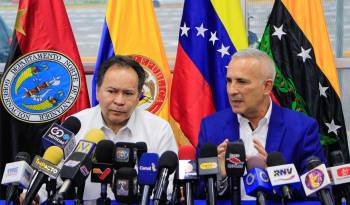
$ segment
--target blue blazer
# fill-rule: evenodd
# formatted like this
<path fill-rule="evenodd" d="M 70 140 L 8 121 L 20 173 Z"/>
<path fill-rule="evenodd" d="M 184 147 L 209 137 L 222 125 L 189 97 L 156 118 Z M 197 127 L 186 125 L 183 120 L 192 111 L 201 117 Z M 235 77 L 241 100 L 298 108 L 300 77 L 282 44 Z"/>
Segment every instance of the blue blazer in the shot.
<path fill-rule="evenodd" d="M 268 130 L 265 150 L 269 153 L 273 151 L 277 151 L 282 153 L 287 163 L 294 163 L 300 175 L 306 172 L 306 161 L 305 159 L 313 155 L 319 157 L 321 161 L 325 162 L 323 151 L 320 142 L 319 131 L 319 127 L 316 121 L 302 113 L 296 112 L 289 109 L 283 108 L 272 102 L 272 110 Z M 236 114 L 230 108 L 216 113 L 203 119 L 201 123 L 199 138 L 197 147 L 200 147 L 204 143 L 210 142 L 216 145 L 220 144 L 227 138 L 231 141 L 235 141 L 240 138 L 239 129 L 239 125 Z"/>

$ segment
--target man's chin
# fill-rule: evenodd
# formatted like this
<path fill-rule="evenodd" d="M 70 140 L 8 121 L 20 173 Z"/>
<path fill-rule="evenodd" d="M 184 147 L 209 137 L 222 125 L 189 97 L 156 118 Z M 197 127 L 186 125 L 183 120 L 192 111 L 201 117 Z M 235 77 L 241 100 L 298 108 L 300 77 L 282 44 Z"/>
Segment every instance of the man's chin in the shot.
<path fill-rule="evenodd" d="M 243 113 L 243 109 L 239 107 L 233 106 L 231 106 L 232 111 L 237 114 L 239 114 Z"/>

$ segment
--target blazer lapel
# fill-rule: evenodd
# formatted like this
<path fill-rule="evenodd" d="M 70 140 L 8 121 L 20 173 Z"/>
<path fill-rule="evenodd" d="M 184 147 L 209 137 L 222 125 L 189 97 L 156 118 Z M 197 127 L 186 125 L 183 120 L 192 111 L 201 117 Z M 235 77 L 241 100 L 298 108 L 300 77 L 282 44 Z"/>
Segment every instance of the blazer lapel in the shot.
<path fill-rule="evenodd" d="M 285 128 L 283 124 L 283 111 L 277 104 L 273 103 L 272 104 L 272 110 L 270 119 L 268 129 L 266 144 L 265 148 L 268 153 L 272 152 L 273 151 L 278 151 L 280 147 L 280 145 L 285 133 Z"/>
<path fill-rule="evenodd" d="M 236 114 L 232 112 L 231 108 L 230 110 L 229 117 L 227 118 L 225 123 L 223 129 L 224 138 L 228 138 L 231 142 L 238 140 L 240 138 L 239 133 L 239 125 L 238 121 L 237 116 Z"/>

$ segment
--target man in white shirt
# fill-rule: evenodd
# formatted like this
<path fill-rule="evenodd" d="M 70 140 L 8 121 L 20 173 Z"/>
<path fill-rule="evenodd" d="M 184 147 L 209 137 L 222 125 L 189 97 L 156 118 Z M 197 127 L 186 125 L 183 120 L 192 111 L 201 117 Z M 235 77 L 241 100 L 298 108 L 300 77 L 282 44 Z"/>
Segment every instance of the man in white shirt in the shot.
<path fill-rule="evenodd" d="M 90 129 L 95 128 L 101 129 L 105 134 L 106 139 L 116 142 L 145 142 L 148 148 L 148 152 L 158 153 L 160 155 L 165 151 L 170 150 L 177 153 L 177 145 L 171 128 L 168 122 L 161 118 L 147 111 L 137 108 L 140 97 L 142 93 L 142 89 L 145 79 L 145 72 L 139 64 L 130 58 L 121 56 L 114 56 L 108 60 L 100 67 L 97 77 L 97 86 L 96 97 L 100 104 L 90 109 L 89 108 L 73 115 L 81 121 L 82 126 L 76 137 L 77 141 L 81 140 Z M 90 182 L 90 176 L 86 181 L 83 200 L 93 200 L 100 197 L 100 184 Z M 115 199 L 110 189 L 108 189 L 108 196 L 112 199 Z"/>
<path fill-rule="evenodd" d="M 202 144 L 210 142 L 217 145 L 221 174 L 222 177 L 226 177 L 224 158 L 228 142 L 240 139 L 244 142 L 247 158 L 256 154 L 266 161 L 268 153 L 274 151 L 278 151 L 282 153 L 286 159 L 286 163 L 294 163 L 297 169 L 300 174 L 307 172 L 305 158 L 313 155 L 318 157 L 324 162 L 323 150 L 320 143 L 319 132 L 319 126 L 315 120 L 303 114 L 281 107 L 271 101 L 270 92 L 272 91 L 275 74 L 274 64 L 271 58 L 265 53 L 256 49 L 250 48 L 236 53 L 232 57 L 227 69 L 227 92 L 231 108 L 220 111 L 202 120 L 199 137 L 198 146 Z"/>
<path fill-rule="evenodd" d="M 98 71 L 97 78 L 97 86 L 96 95 L 99 105 L 79 112 L 73 115 L 81 121 L 81 128 L 75 137 L 77 142 L 83 139 L 87 133 L 93 128 L 101 129 L 105 133 L 105 138 L 114 142 L 145 142 L 148 148 L 148 152 L 157 153 L 160 155 L 165 151 L 170 150 L 177 153 L 178 149 L 173 132 L 168 122 L 161 118 L 147 111 L 137 108 L 140 97 L 142 94 L 142 89 L 145 79 L 145 72 L 141 66 L 135 61 L 128 57 L 122 56 L 114 56 L 103 63 Z M 97 200 L 100 196 L 100 184 L 96 183 L 92 183 L 89 176 L 85 183 L 84 200 Z M 39 194 L 41 201 L 46 200 L 46 194 L 42 188 Z M 114 195 L 108 186 L 108 197 L 114 200 Z"/>

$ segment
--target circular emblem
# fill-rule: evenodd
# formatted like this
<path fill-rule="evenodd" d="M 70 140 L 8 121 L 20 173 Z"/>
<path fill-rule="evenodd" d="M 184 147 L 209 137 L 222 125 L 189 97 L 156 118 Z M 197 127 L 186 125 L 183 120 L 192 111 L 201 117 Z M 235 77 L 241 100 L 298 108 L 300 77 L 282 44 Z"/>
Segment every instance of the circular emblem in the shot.
<path fill-rule="evenodd" d="M 324 177 L 325 177 L 321 170 L 317 169 L 314 169 L 306 175 L 305 182 L 306 186 L 311 190 L 317 189 L 317 188 L 321 187 L 324 181 Z"/>
<path fill-rule="evenodd" d="M 63 54 L 56 52 L 43 50 L 29 53 L 16 60 L 5 72 L 1 84 L 1 99 L 4 106 L 11 115 L 19 120 L 31 123 L 39 123 L 53 120 L 59 117 L 69 110 L 76 100 L 80 89 L 80 76 L 77 67 L 73 61 Z"/>
<path fill-rule="evenodd" d="M 142 90 L 142 96 L 138 105 L 140 107 L 153 113 L 157 114 L 162 107 L 167 96 L 167 82 L 161 68 L 153 61 L 145 56 L 137 55 L 132 55 L 133 59 L 137 62 L 144 68 L 146 75 L 145 83 Z"/>
<path fill-rule="evenodd" d="M 246 177 L 245 181 L 246 179 L 246 184 L 248 185 L 252 185 L 254 182 L 255 178 L 253 174 L 249 173 Z"/>
<path fill-rule="evenodd" d="M 260 179 L 264 182 L 268 183 L 269 181 L 269 179 L 267 175 L 264 171 L 263 171 L 259 173 Z"/>

